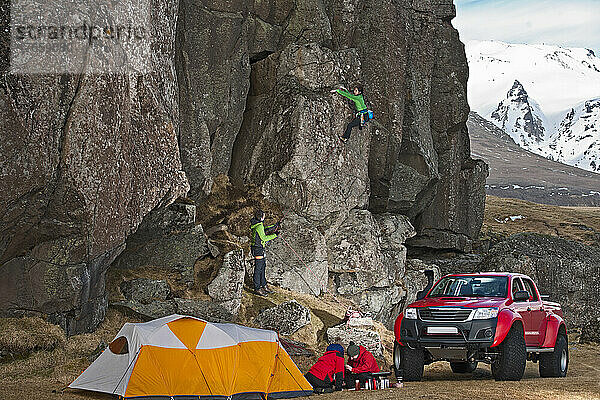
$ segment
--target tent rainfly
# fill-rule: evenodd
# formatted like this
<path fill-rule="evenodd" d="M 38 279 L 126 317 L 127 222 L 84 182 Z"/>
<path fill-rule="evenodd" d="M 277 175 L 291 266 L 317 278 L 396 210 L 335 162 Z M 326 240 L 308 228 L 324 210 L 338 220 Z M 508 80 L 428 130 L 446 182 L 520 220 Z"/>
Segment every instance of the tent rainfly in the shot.
<path fill-rule="evenodd" d="M 190 316 L 173 315 L 144 323 L 126 323 L 107 348 L 69 387 L 118 395 L 127 399 L 140 398 L 147 400 L 208 400 L 212 399 L 227 400 L 255 400 L 291 398 L 312 394 L 312 388 L 279 342 L 277 334 L 273 331 L 250 328 L 234 324 L 210 323 Z"/>

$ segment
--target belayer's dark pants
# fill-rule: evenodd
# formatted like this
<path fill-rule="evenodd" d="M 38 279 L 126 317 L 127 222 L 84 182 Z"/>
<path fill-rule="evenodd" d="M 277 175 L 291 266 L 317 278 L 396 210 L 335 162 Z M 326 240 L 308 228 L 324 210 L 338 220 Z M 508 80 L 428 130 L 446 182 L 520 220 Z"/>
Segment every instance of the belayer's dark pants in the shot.
<path fill-rule="evenodd" d="M 254 263 L 254 270 L 253 279 L 255 291 L 267 285 L 266 276 L 266 260 L 264 257 L 260 259 L 255 258 Z"/>
<path fill-rule="evenodd" d="M 357 127 L 362 130 L 361 123 L 361 118 L 360 114 L 357 116 L 349 123 L 348 124 L 344 133 L 342 136 L 343 139 L 349 139 L 350 137 L 351 132 L 352 128 Z"/>

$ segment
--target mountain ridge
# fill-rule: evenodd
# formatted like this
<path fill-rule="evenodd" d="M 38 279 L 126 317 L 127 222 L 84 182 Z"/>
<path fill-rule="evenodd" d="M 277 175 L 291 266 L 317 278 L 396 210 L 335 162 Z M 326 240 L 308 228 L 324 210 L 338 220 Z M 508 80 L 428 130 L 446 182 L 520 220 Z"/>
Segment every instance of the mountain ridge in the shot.
<path fill-rule="evenodd" d="M 468 92 L 471 108 L 506 131 L 521 147 L 548 158 L 595 172 L 600 172 L 600 104 L 600 60 L 592 50 L 545 45 L 512 44 L 495 41 L 470 41 L 465 45 L 470 69 Z"/>

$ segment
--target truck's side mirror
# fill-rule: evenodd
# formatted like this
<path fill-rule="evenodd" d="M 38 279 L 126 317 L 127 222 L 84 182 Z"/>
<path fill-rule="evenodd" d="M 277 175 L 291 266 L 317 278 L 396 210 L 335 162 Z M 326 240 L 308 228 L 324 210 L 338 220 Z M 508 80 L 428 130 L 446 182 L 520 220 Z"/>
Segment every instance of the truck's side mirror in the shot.
<path fill-rule="evenodd" d="M 513 294 L 513 300 L 519 302 L 528 301 L 530 297 L 529 294 L 529 292 L 525 290 L 520 290 L 522 291 L 517 291 L 517 292 Z"/>

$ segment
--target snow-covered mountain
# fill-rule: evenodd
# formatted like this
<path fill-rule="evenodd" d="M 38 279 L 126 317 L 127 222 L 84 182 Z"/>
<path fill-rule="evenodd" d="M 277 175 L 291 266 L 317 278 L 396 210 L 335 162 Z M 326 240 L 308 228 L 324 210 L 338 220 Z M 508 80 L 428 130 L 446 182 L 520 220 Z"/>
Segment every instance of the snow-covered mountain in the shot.
<path fill-rule="evenodd" d="M 506 132 L 517 144 L 526 149 L 536 153 L 543 152 L 543 147 L 546 140 L 546 134 L 548 130 L 544 114 L 536 101 L 530 98 L 520 82 L 515 80 L 513 86 L 508 92 L 506 98 L 501 101 L 496 109 L 490 115 L 489 119 Z"/>
<path fill-rule="evenodd" d="M 468 86 L 469 103 L 472 109 L 506 131 L 517 144 L 530 151 L 558 161 L 600 173 L 600 112 L 598 104 L 600 100 L 600 59 L 590 49 L 562 48 L 557 46 L 512 44 L 495 41 L 471 41 L 465 44 L 470 71 Z"/>

